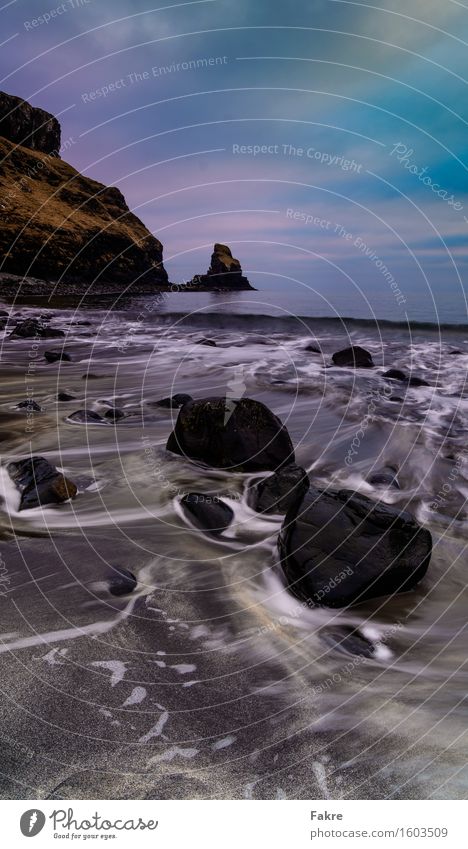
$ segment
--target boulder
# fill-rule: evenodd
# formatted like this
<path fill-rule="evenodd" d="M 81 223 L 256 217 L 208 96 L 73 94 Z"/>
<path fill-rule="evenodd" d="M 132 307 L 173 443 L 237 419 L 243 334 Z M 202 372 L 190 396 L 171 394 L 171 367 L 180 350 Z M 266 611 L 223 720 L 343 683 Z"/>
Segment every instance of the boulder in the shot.
<path fill-rule="evenodd" d="M 371 354 L 365 349 L 359 346 L 352 346 L 333 354 L 332 359 L 334 365 L 342 367 L 363 368 L 369 368 L 374 367 L 374 365 Z"/>
<path fill-rule="evenodd" d="M 180 409 L 175 427 L 167 443 L 167 450 L 216 467 L 239 471 L 274 471 L 283 466 L 294 461 L 294 450 L 287 430 L 276 416 L 262 403 L 249 398 L 231 399 L 214 397 L 188 402 Z"/>
<path fill-rule="evenodd" d="M 376 504 L 364 496 L 351 491 L 322 491 L 312 487 L 300 503 L 287 512 L 279 538 L 279 547 L 283 572 L 294 595 L 320 605 L 338 608 L 369 599 L 412 589 L 425 576 L 431 556 L 432 541 L 430 532 L 418 524 L 410 513 L 382 504 Z"/>
<path fill-rule="evenodd" d="M 65 335 L 63 331 L 45 326 L 37 319 L 30 318 L 19 322 L 10 334 L 8 338 L 55 338 L 62 337 Z"/>
<path fill-rule="evenodd" d="M 195 526 L 211 534 L 217 535 L 223 532 L 231 523 L 234 517 L 234 511 L 218 497 L 212 495 L 200 493 L 189 493 L 182 498 L 181 502 L 184 512 Z"/>
<path fill-rule="evenodd" d="M 77 486 L 68 479 L 45 459 L 39 456 L 8 463 L 7 470 L 9 475 L 21 493 L 20 511 L 52 503 L 60 503 L 72 498 L 77 494 Z"/>
<path fill-rule="evenodd" d="M 48 363 L 53 363 L 59 361 L 71 361 L 72 359 L 70 355 L 66 352 L 62 351 L 44 351 L 44 357 Z"/>
<path fill-rule="evenodd" d="M 79 423 L 89 423 L 102 424 L 106 421 L 97 413 L 91 410 L 81 409 L 77 411 L 68 416 L 68 420 Z"/>
<path fill-rule="evenodd" d="M 115 596 L 122 596 L 130 593 L 137 587 L 137 580 L 133 573 L 124 567 L 116 566 L 113 569 L 108 581 L 108 585 L 110 593 Z"/>
<path fill-rule="evenodd" d="M 286 513 L 291 506 L 299 499 L 301 499 L 309 487 L 309 480 L 306 470 L 292 463 L 252 486 L 248 496 L 249 503 L 258 513 L 275 514 Z"/>
<path fill-rule="evenodd" d="M 156 406 L 165 408 L 174 409 L 178 409 L 188 402 L 193 400 L 191 396 L 187 394 L 182 393 L 178 393 L 173 396 L 162 399 L 154 403 Z"/>

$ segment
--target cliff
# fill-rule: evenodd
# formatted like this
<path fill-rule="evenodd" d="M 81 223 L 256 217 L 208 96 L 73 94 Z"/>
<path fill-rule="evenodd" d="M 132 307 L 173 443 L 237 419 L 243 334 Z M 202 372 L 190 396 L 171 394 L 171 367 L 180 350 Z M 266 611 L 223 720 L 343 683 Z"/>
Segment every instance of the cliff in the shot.
<path fill-rule="evenodd" d="M 120 288 L 131 286 L 149 291 L 167 286 L 168 278 L 163 265 L 163 245 L 129 209 L 119 188 L 105 186 L 84 176 L 59 158 L 60 126 L 54 117 L 17 98 L 0 93 L 0 244 L 0 272 L 78 285 L 95 284 L 97 291 L 103 283 Z"/>

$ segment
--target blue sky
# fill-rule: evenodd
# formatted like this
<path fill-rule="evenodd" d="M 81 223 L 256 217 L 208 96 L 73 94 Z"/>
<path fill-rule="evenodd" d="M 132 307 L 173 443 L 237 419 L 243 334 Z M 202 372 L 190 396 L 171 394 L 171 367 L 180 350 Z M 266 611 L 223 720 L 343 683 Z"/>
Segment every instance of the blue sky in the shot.
<path fill-rule="evenodd" d="M 326 286 L 357 279 L 369 292 L 383 283 L 375 265 L 356 244 L 363 244 L 387 266 L 411 302 L 431 290 L 442 299 L 447 288 L 460 289 L 466 277 L 466 237 L 468 225 L 466 56 L 468 37 L 468 9 L 454 0 L 384 0 L 380 4 L 339 0 L 249 0 L 211 0 L 174 4 L 145 0 L 66 0 L 62 5 L 54 0 L 1 0 L 1 88 L 59 115 L 68 145 L 64 158 L 86 174 L 122 189 L 129 204 L 165 245 L 165 261 L 172 280 L 180 281 L 206 269 L 213 241 L 226 241 L 258 287 L 285 289 L 287 277 Z M 266 146 L 256 157 L 241 146 Z M 355 164 L 344 170 L 347 159 Z"/>

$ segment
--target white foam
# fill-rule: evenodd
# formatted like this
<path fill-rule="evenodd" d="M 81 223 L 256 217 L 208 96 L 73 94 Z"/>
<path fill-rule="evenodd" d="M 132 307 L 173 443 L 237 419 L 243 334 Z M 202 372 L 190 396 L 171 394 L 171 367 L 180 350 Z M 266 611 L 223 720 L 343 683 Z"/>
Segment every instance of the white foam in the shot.
<path fill-rule="evenodd" d="M 126 663 L 119 661 L 109 660 L 111 661 L 92 661 L 91 666 L 102 667 L 111 671 L 111 677 L 110 682 L 112 687 L 113 687 L 123 680 L 126 672 Z"/>
<path fill-rule="evenodd" d="M 140 686 L 136 686 L 132 691 L 129 697 L 125 701 L 121 707 L 126 707 L 141 703 L 147 696 L 147 692 L 145 688 Z"/>

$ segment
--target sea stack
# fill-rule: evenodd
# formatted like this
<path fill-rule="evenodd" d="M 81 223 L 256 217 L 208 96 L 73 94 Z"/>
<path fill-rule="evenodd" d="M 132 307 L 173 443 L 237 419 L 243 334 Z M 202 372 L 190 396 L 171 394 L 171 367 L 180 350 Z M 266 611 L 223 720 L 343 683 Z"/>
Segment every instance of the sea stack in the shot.
<path fill-rule="evenodd" d="M 232 256 L 231 250 L 227 245 L 219 243 L 215 243 L 211 257 L 211 262 L 206 274 L 202 275 L 196 275 L 188 285 L 194 288 L 208 290 L 254 290 L 246 277 L 243 275 L 240 261 Z"/>

